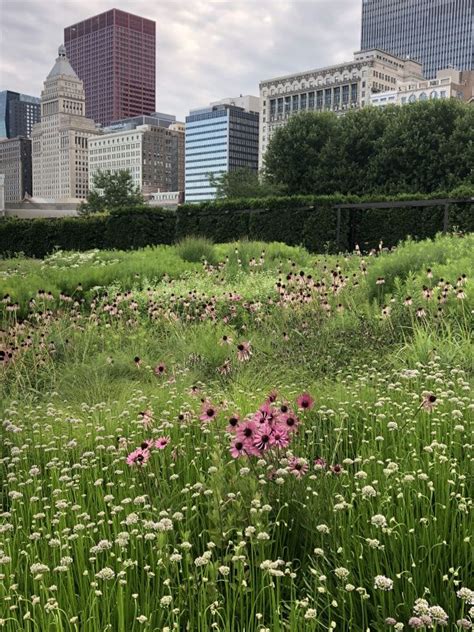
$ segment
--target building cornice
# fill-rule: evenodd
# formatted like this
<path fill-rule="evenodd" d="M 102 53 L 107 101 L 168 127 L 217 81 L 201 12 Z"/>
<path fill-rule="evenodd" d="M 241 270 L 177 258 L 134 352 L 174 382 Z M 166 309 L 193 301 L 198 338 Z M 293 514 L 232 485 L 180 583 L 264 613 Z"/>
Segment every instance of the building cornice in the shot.
<path fill-rule="evenodd" d="M 361 71 L 363 68 L 374 65 L 375 60 L 370 59 L 356 62 L 348 62 L 341 64 L 318 69 L 309 70 L 302 73 L 291 74 L 262 81 L 259 85 L 261 90 L 266 87 L 270 87 L 278 83 L 293 81 L 308 81 L 313 80 L 319 76 L 325 77 L 330 75 L 334 75 L 335 71 L 342 72 L 348 72 Z"/>

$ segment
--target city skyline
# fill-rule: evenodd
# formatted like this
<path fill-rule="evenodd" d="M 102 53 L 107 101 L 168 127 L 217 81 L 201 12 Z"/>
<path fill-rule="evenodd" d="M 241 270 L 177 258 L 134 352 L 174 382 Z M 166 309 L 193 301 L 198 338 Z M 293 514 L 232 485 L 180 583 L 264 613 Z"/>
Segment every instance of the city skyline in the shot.
<path fill-rule="evenodd" d="M 341 62 L 357 50 L 360 42 L 361 0 L 318 0 L 311 2 L 280 0 L 276 5 L 268 0 L 263 0 L 256 6 L 247 0 L 219 1 L 190 0 L 178 6 L 168 0 L 155 7 L 143 0 L 112 2 L 100 0 L 85 0 L 81 2 L 51 2 L 47 13 L 39 0 L 22 0 L 15 2 L 8 0 L 0 8 L 3 29 L 0 51 L 0 88 L 39 95 L 50 61 L 62 40 L 64 27 L 112 8 L 122 9 L 156 21 L 157 68 L 157 110 L 171 112 L 183 121 L 190 108 L 204 106 L 214 100 L 237 94 L 257 94 L 259 80 L 319 65 Z"/>

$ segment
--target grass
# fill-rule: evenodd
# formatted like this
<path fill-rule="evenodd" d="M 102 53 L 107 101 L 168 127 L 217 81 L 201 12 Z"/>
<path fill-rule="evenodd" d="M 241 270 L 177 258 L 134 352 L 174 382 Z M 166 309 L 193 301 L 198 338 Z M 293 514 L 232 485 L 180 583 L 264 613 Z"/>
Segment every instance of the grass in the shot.
<path fill-rule="evenodd" d="M 4 350 L 7 354 L 1 382 L 2 435 L 0 541 L 0 624 L 6 631 L 96 631 L 177 630 L 230 632 L 373 631 L 411 629 L 423 615 L 426 629 L 463 630 L 472 619 L 472 424 L 472 252 L 474 237 L 442 237 L 371 257 L 315 257 L 296 247 L 248 242 L 220 245 L 201 241 L 134 252 L 59 253 L 43 262 L 21 259 L 2 262 L 1 292 L 12 296 L 3 305 Z M 228 420 L 238 413 L 240 427 L 249 416 L 260 426 L 260 408 L 274 389 L 273 416 L 284 431 L 281 445 L 235 459 L 236 440 Z M 279 406 L 289 406 L 298 421 L 295 433 Z M 138 448 L 144 465 L 126 463 L 127 456 Z M 309 392 L 315 403 L 304 410 L 298 396 Z M 249 343 L 249 355 L 238 356 L 240 343 Z M 199 419 L 210 409 L 218 412 L 209 422 Z M 160 448 L 142 443 L 162 438 Z M 71 292 L 72 302 L 58 295 Z"/>

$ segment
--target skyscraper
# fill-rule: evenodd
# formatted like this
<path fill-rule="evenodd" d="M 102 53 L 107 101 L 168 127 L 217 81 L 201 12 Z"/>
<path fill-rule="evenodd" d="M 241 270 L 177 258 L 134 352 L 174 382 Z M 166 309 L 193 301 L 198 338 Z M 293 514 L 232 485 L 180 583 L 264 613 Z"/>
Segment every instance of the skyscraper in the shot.
<path fill-rule="evenodd" d="M 244 167 L 257 171 L 258 167 L 259 114 L 260 104 L 259 97 L 247 97 L 222 100 L 205 108 L 191 111 L 186 118 L 185 157 L 185 202 L 198 202 L 215 199 L 216 190 L 209 181 L 210 173 L 217 177 L 225 173 Z"/>
<path fill-rule="evenodd" d="M 65 47 L 61 44 L 55 64 L 46 79 L 41 96 L 41 122 L 33 127 L 32 138 L 33 197 L 62 200 L 86 198 L 88 191 L 88 138 L 102 133 L 97 130 L 93 121 L 84 116 L 85 102 L 83 84 L 72 68 L 66 55 Z"/>
<path fill-rule="evenodd" d="M 156 59 L 155 22 L 117 9 L 112 9 L 106 12 L 65 28 L 64 38 L 67 54 L 72 66 L 84 84 L 86 99 L 86 115 L 97 123 L 108 125 L 112 121 L 155 112 L 155 75 Z"/>
<path fill-rule="evenodd" d="M 36 97 L 30 96 L 7 90 L 0 91 L 0 138 L 14 138 L 19 136 L 30 137 L 33 125 L 40 120 L 40 99 Z"/>
<path fill-rule="evenodd" d="M 451 67 L 461 70 L 474 70 L 474 31 L 473 27 L 474 9 L 474 0 L 362 0 L 362 17 L 361 46 L 362 50 L 378 48 L 402 57 L 409 56 L 423 63 L 424 75 L 428 78 L 434 78 L 438 70 Z"/>
<path fill-rule="evenodd" d="M 32 173 L 31 150 L 31 140 L 23 137 L 16 137 L 16 138 L 0 140 L 0 174 L 4 174 L 4 202 L 18 202 L 24 199 L 25 195 L 31 196 L 32 192 Z"/>

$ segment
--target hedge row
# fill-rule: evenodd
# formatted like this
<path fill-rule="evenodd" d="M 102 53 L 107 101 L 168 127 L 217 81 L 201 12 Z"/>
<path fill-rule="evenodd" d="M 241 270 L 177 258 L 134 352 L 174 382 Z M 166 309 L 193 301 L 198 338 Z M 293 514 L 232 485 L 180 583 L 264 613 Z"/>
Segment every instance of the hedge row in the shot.
<path fill-rule="evenodd" d="M 439 193 L 435 196 L 413 195 L 404 195 L 388 198 L 375 197 L 362 199 L 354 196 L 298 196 L 262 199 L 222 201 L 197 205 L 183 205 L 177 209 L 176 236 L 199 235 L 208 237 L 217 242 L 229 241 L 242 237 L 266 241 L 281 241 L 291 245 L 302 245 L 312 252 L 332 252 L 352 250 L 356 244 L 365 249 L 377 247 L 381 239 L 388 248 L 411 236 L 416 240 L 433 237 L 444 229 L 444 206 L 380 209 L 340 209 L 339 218 L 335 205 L 379 201 L 395 202 L 419 199 L 474 199 L 474 190 L 464 188 L 450 193 Z M 448 230 L 456 229 L 466 232 L 474 232 L 474 204 L 449 205 Z"/>
<path fill-rule="evenodd" d="M 21 252 L 28 256 L 43 257 L 57 248 L 65 250 L 112 249 L 133 249 L 155 244 L 171 244 L 189 235 L 204 236 L 216 242 L 225 242 L 247 237 L 252 240 L 279 241 L 292 245 L 302 245 L 312 252 L 332 252 L 352 250 L 357 243 L 364 249 L 376 247 L 382 239 L 385 246 L 390 247 L 409 236 L 418 239 L 433 237 L 444 229 L 444 206 L 415 208 L 373 209 L 364 210 L 352 209 L 334 209 L 337 204 L 375 201 L 365 198 L 335 196 L 301 196 L 229 201 L 180 206 L 176 212 L 147 207 L 124 209 L 108 215 L 102 214 L 84 218 L 40 219 L 7 219 L 0 221 L 0 256 Z M 464 232 L 474 232 L 474 203 L 450 205 L 448 229 L 455 228 Z M 457 192 L 456 198 L 474 198 L 474 191 Z M 411 195 L 376 201 L 397 201 L 417 199 Z M 444 199 L 455 196 L 451 193 L 437 196 Z"/>
<path fill-rule="evenodd" d="M 82 251 L 96 248 L 101 249 L 134 249 L 153 244 L 172 244 L 175 239 L 175 231 L 176 217 L 174 213 L 161 209 L 141 207 L 137 209 L 125 209 L 109 215 L 99 214 L 88 217 L 70 217 L 54 219 L 21 219 L 15 218 L 0 220 L 0 255 L 6 256 L 21 252 L 28 256 L 41 258 L 57 249 Z"/>

